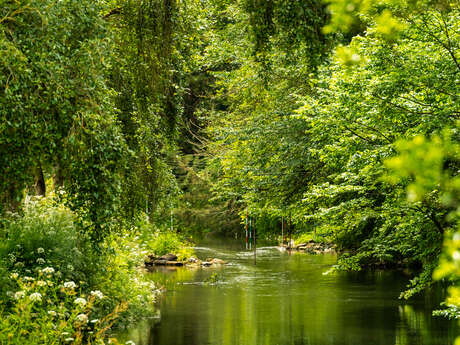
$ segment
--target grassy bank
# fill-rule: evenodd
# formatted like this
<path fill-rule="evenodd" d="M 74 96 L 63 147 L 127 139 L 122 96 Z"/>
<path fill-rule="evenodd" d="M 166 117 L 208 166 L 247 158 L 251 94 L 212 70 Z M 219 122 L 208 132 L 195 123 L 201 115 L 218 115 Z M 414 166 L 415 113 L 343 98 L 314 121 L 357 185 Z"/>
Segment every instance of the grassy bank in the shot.
<path fill-rule="evenodd" d="M 172 251 L 184 259 L 192 253 L 186 247 L 186 242 L 174 232 L 165 232 L 155 228 L 147 220 L 139 220 L 129 227 L 121 228 L 96 246 L 83 233 L 79 220 L 74 213 L 53 198 L 27 199 L 21 214 L 10 214 L 2 220 L 0 239 L 0 344 L 95 344 L 116 343 L 116 339 L 110 339 L 110 333 L 115 328 L 124 327 L 153 312 L 155 299 L 160 292 L 160 286 L 151 280 L 145 279 L 141 266 L 146 255 L 152 253 L 159 255 Z"/>

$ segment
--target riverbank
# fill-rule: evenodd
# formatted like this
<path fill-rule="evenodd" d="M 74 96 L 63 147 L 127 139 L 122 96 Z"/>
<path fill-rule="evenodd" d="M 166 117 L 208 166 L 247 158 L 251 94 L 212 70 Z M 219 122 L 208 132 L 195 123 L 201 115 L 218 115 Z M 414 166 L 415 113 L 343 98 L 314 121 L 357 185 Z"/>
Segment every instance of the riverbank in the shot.
<path fill-rule="evenodd" d="M 129 230 L 121 229 L 107 236 L 95 246 L 87 237 L 83 236 L 75 214 L 52 198 L 37 198 L 26 203 L 23 215 L 13 215 L 5 221 L 0 231 L 0 344 L 18 344 L 41 345 L 56 341 L 75 344 L 106 343 L 113 329 L 126 327 L 155 312 L 154 302 L 161 293 L 159 284 L 147 278 L 140 265 L 144 256 L 149 252 L 174 251 L 186 259 L 193 253 L 186 242 L 176 232 L 162 232 L 145 220 L 139 220 Z M 19 332 L 10 331 L 16 329 L 23 330 Z"/>
<path fill-rule="evenodd" d="M 288 250 L 293 250 L 307 253 L 311 254 L 334 253 L 336 252 L 337 247 L 334 243 L 324 242 L 317 242 L 313 240 L 309 240 L 311 241 L 296 244 L 293 242 L 290 244 L 282 244 L 279 246 Z"/>

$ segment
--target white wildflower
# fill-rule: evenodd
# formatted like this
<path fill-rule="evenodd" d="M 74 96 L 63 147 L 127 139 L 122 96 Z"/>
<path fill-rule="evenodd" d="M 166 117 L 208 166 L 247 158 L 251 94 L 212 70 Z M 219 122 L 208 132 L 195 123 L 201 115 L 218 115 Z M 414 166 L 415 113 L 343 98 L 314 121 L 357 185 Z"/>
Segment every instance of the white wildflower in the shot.
<path fill-rule="evenodd" d="M 97 297 L 99 299 L 103 299 L 104 297 L 103 293 L 101 291 L 97 290 L 93 291 L 91 291 L 91 295 Z"/>
<path fill-rule="evenodd" d="M 88 318 L 86 314 L 80 314 L 76 316 L 76 320 L 82 323 L 86 323 L 88 322 Z"/>
<path fill-rule="evenodd" d="M 14 254 L 10 253 L 9 255 L 8 253 L 8 257 L 11 263 L 14 263 L 16 260 L 16 256 Z"/>
<path fill-rule="evenodd" d="M 32 277 L 26 276 L 22 279 L 27 282 L 36 280 Z"/>
<path fill-rule="evenodd" d="M 459 251 L 455 251 L 452 255 L 452 257 L 455 261 L 459 261 L 460 259 L 460 253 Z"/>
<path fill-rule="evenodd" d="M 18 300 L 22 298 L 24 298 L 25 294 L 25 292 L 23 291 L 19 291 L 14 294 L 14 298 Z"/>
<path fill-rule="evenodd" d="M 17 279 L 19 277 L 18 273 L 13 273 L 9 276 L 13 279 Z"/>
<path fill-rule="evenodd" d="M 57 314 L 55 311 L 51 310 L 47 312 L 48 314 L 49 315 L 55 317 Z"/>
<path fill-rule="evenodd" d="M 44 248 L 41 248 L 41 247 L 37 249 L 37 253 L 39 254 L 43 254 L 45 252 Z"/>
<path fill-rule="evenodd" d="M 47 267 L 43 269 L 42 272 L 46 274 L 51 274 L 55 272 L 55 271 L 53 267 Z"/>
<path fill-rule="evenodd" d="M 136 345 L 135 342 L 134 342 L 131 340 L 128 341 L 124 344 L 129 345 Z"/>
<path fill-rule="evenodd" d="M 87 303 L 85 299 L 80 297 L 81 298 L 76 298 L 74 302 L 76 304 L 80 306 L 80 307 L 84 307 L 86 304 Z"/>
<path fill-rule="evenodd" d="M 68 281 L 70 282 L 65 282 L 64 285 L 65 288 L 72 289 L 74 289 L 78 286 L 72 281 Z"/>
<path fill-rule="evenodd" d="M 74 341 L 74 338 L 70 337 L 68 338 L 67 339 L 66 337 L 65 342 L 70 342 Z"/>
<path fill-rule="evenodd" d="M 45 286 L 48 284 L 44 281 L 42 280 L 38 280 L 40 281 L 37 281 L 37 285 L 41 287 Z"/>
<path fill-rule="evenodd" d="M 42 300 L 42 295 L 40 293 L 36 292 L 34 293 L 32 293 L 29 297 L 31 301 L 38 302 Z"/>
<path fill-rule="evenodd" d="M 100 322 L 99 321 L 99 319 L 94 319 L 89 322 L 94 323 Z"/>
<path fill-rule="evenodd" d="M 75 270 L 74 269 L 73 265 L 69 264 L 67 266 L 67 270 L 71 271 Z"/>
<path fill-rule="evenodd" d="M 45 264 L 45 260 L 43 258 L 39 258 L 36 260 L 37 264 L 41 265 Z"/>

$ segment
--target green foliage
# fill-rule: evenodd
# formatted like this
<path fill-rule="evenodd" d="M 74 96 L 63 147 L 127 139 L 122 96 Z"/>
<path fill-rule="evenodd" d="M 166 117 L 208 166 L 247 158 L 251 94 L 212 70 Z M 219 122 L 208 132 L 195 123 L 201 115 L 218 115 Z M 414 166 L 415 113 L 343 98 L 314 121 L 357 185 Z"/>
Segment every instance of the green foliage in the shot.
<path fill-rule="evenodd" d="M 446 129 L 441 137 L 436 136 L 429 140 L 421 136 L 417 137 L 410 141 L 402 141 L 398 143 L 399 153 L 397 157 L 387 160 L 387 165 L 392 169 L 392 173 L 388 178 L 395 183 L 402 180 L 409 180 L 410 182 L 407 187 L 407 198 L 412 204 L 428 203 L 433 200 L 433 194 L 439 199 L 439 203 L 446 209 L 441 219 L 435 219 L 439 227 L 442 223 L 449 227 L 442 228 L 444 235 L 444 252 L 438 265 L 437 261 L 433 261 L 430 265 L 425 266 L 423 272 L 411 282 L 412 287 L 401 296 L 405 298 L 409 297 L 431 283 L 432 274 L 434 270 L 433 278 L 437 280 L 447 277 L 453 284 L 449 289 L 449 295 L 445 303 L 443 303 L 444 309 L 434 311 L 432 315 L 456 319 L 460 318 L 459 310 L 460 300 L 460 289 L 458 285 L 460 273 L 458 261 L 460 257 L 459 252 L 460 247 L 459 224 L 459 186 L 458 165 L 460 161 L 458 140 L 452 141 L 452 137 L 457 135 L 456 131 Z M 456 344 L 460 341 L 457 337 Z"/>
<path fill-rule="evenodd" d="M 407 187 L 407 196 L 410 202 L 419 202 L 432 198 L 433 193 L 441 194 L 441 200 L 445 206 L 451 208 L 458 205 L 458 196 L 456 192 L 458 188 L 459 179 L 455 170 L 458 166 L 460 148 L 457 142 L 458 132 L 446 129 L 443 133 L 443 137 L 436 136 L 429 140 L 420 135 L 409 141 L 401 141 L 395 144 L 400 153 L 398 156 L 386 161 L 386 165 L 391 169 L 393 174 L 389 178 L 390 182 L 395 182 L 401 180 L 409 180 L 410 182 Z"/>
<path fill-rule="evenodd" d="M 324 31 L 328 33 L 339 31 L 345 32 L 352 31 L 354 27 L 363 22 L 367 24 L 372 23 L 376 24 L 373 29 L 381 35 L 385 39 L 391 41 L 397 38 L 398 34 L 407 27 L 405 21 L 413 15 L 433 10 L 446 11 L 456 9 L 456 1 L 434 0 L 336 0 L 328 0 L 328 9 L 331 14 L 331 21 L 324 27 Z"/>
<path fill-rule="evenodd" d="M 211 141 L 207 147 L 211 155 L 208 169 L 214 173 L 213 192 L 223 200 L 236 200 L 243 218 L 246 206 L 266 227 L 261 233 L 279 232 L 279 226 L 272 226 L 262 220 L 292 216 L 296 236 L 316 230 L 321 233 L 330 233 L 340 250 L 347 250 L 351 255 L 340 258 L 338 266 L 345 269 L 359 269 L 364 266 L 407 267 L 415 269 L 419 273 L 403 297 L 409 297 L 431 283 L 431 273 L 438 262 L 444 235 L 456 222 L 450 215 L 456 199 L 451 178 L 458 175 L 458 160 L 453 158 L 458 148 L 447 143 L 459 141 L 455 130 L 448 134 L 446 128 L 458 127 L 458 76 L 459 12 L 454 3 L 445 2 L 365 1 L 330 1 L 332 19 L 326 31 L 334 37 L 337 49 L 324 60 L 314 60 L 315 51 L 309 56 L 299 56 L 298 50 L 282 45 L 268 45 L 287 32 L 281 30 L 275 12 L 284 5 L 280 2 L 266 1 L 258 8 L 255 1 L 243 8 L 246 14 L 259 13 L 252 23 L 252 30 L 260 35 L 249 35 L 234 22 L 222 28 L 216 46 L 225 47 L 225 57 L 234 53 L 239 64 L 216 74 L 221 96 L 227 106 L 213 110 L 207 130 Z M 246 53 L 253 46 L 265 52 L 263 61 Z M 233 49 L 229 44 L 237 31 L 240 42 Z M 448 158 L 438 153 L 450 146 Z M 294 20 L 288 31 L 299 32 Z M 261 66 L 271 65 L 268 75 Z M 405 197 L 408 187 L 410 198 Z M 244 42 L 246 51 L 240 48 Z"/>
<path fill-rule="evenodd" d="M 149 248 L 146 243 L 160 250 L 174 250 L 184 259 L 189 253 L 177 235 L 161 235 L 158 242 L 150 239 L 141 242 L 131 236 L 114 238 L 113 230 L 131 226 L 140 212 L 144 210 L 160 224 L 166 218 L 179 192 L 173 171 L 186 91 L 190 70 L 196 68 L 193 57 L 201 44 L 200 3 L 171 1 L 98 1 L 34 0 L 14 1 L 2 0 L 0 8 L 0 166 L 0 214 L 1 226 L 0 265 L 2 297 L 13 285 L 9 272 L 28 274 L 49 266 L 57 270 L 62 278 L 76 281 L 84 294 L 97 287 L 108 297 L 99 304 L 101 310 L 109 314 L 118 304 L 127 302 L 130 307 L 117 318 L 121 323 L 138 319 L 153 308 L 152 302 L 158 292 L 154 283 L 145 281 L 137 268 Z M 52 196 L 59 191 L 57 198 L 30 198 L 34 194 Z M 10 314 L 14 322 L 30 322 L 26 313 L 23 320 Z M 36 320 L 48 324 L 49 320 L 42 315 Z M 117 243 L 124 243 L 130 250 L 120 247 Z M 10 304 L 4 313 L 11 313 Z"/>
<path fill-rule="evenodd" d="M 121 0 L 113 2 L 95 1 L 45 1 L 28 0 L 19 2 L 3 1 L 0 12 L 0 134 L 0 172 L 5 178 L 0 183 L 0 212 L 17 211 L 25 194 L 45 194 L 47 189 L 64 189 L 67 193 L 66 202 L 78 215 L 85 232 L 90 235 L 95 244 L 102 242 L 104 237 L 115 228 L 122 218 L 130 218 L 143 211 L 160 218 L 167 214 L 179 192 L 173 170 L 184 106 L 189 76 L 186 72 L 196 68 L 193 58 L 201 43 L 200 4 L 153 0 L 137 2 Z M 52 177 L 53 185 L 43 182 Z"/>
<path fill-rule="evenodd" d="M 195 61 L 199 53 L 204 22 L 201 3 L 194 1 L 186 3 L 174 0 L 150 0 L 140 1 L 120 0 L 115 2 L 115 8 L 106 15 L 112 26 L 116 48 L 113 52 L 110 73 L 110 84 L 116 92 L 115 105 L 118 110 L 121 130 L 131 153 L 128 158 L 128 169 L 124 170 L 123 182 L 122 211 L 127 217 L 134 217 L 141 210 L 156 218 L 166 218 L 180 193 L 174 169 L 177 164 L 178 145 L 185 145 L 186 140 L 180 136 L 187 127 L 191 110 L 187 108 L 191 95 L 189 86 L 196 79 L 194 74 L 198 69 Z"/>
<path fill-rule="evenodd" d="M 126 305 L 123 310 L 119 309 L 116 321 L 117 326 L 127 325 L 153 311 L 153 302 L 159 292 L 155 283 L 147 278 L 139 268 L 145 256 L 153 250 L 148 246 L 157 243 L 144 231 L 145 242 L 135 229 L 131 233 L 109 236 L 101 245 L 97 253 L 91 245 L 89 237 L 82 235 L 74 213 L 52 198 L 27 199 L 23 216 L 13 215 L 6 222 L 1 236 L 0 255 L 0 265 L 1 277 L 0 294 L 3 304 L 3 313 L 14 313 L 14 304 L 8 295 L 19 288 L 14 277 L 18 275 L 22 277 L 43 274 L 43 270 L 51 270 L 55 272 L 54 277 L 60 281 L 75 281 L 80 294 L 90 295 L 91 291 L 99 290 L 106 296 L 93 311 L 95 318 L 110 314 L 119 305 Z M 182 248 L 184 244 L 174 237 L 174 250 L 184 257 L 190 255 L 189 250 Z M 18 315 L 14 322 L 29 322 L 26 313 L 22 321 Z M 57 304 L 64 296 L 59 293 L 54 295 Z M 41 313 L 38 322 L 48 323 L 48 318 L 43 319 Z M 168 237 L 170 249 L 173 237 Z M 166 247 L 163 242 L 157 246 Z"/>
<path fill-rule="evenodd" d="M 325 36 L 321 29 L 325 25 L 328 17 L 323 1 L 308 1 L 264 0 L 245 0 L 241 2 L 243 10 L 248 14 L 251 31 L 251 40 L 254 45 L 254 54 L 256 59 L 264 63 L 271 63 L 269 57 L 270 53 L 277 54 L 281 51 L 288 51 L 292 54 L 302 58 L 309 63 L 311 67 L 316 66 L 324 57 L 330 46 L 330 37 Z"/>
<path fill-rule="evenodd" d="M 107 331 L 121 312 L 125 309 L 125 305 L 118 306 L 110 314 L 104 315 L 98 314 L 99 306 L 106 297 L 99 291 L 92 291 L 88 296 L 79 292 L 78 285 L 71 281 L 66 281 L 61 278 L 58 271 L 48 267 L 38 271 L 32 276 L 21 276 L 16 273 L 12 274 L 16 289 L 10 292 L 8 300 L 12 305 L 10 308 L 11 312 L 5 312 L 4 305 L 0 305 L 0 344 L 62 344 L 66 343 L 79 344 L 105 344 L 109 339 Z"/>
<path fill-rule="evenodd" d="M 0 16 L 0 38 L 1 42 L 0 67 L 2 71 L 0 79 L 0 174 L 5 177 L 0 184 L 1 209 L 6 210 L 16 210 L 26 190 L 41 178 L 53 175 L 56 187 L 63 186 L 70 192 L 69 205 L 84 214 L 89 233 L 98 241 L 110 227 L 110 220 L 115 215 L 119 191 L 119 170 L 123 165 L 124 139 L 120 136 L 111 91 L 107 86 L 105 79 L 108 59 L 112 47 L 106 23 L 100 15 L 104 3 L 97 1 L 42 1 L 28 0 L 18 2 L 2 1 Z"/>
<path fill-rule="evenodd" d="M 307 243 L 311 241 L 322 243 L 333 243 L 335 239 L 334 237 L 334 233 L 332 232 L 323 232 L 317 231 L 320 229 L 317 229 L 316 233 L 314 232 L 304 232 L 299 234 L 294 237 L 294 240 L 296 244 L 305 243 Z M 327 230 L 331 230 L 329 229 L 324 229 Z"/>
<path fill-rule="evenodd" d="M 108 297 L 101 305 L 103 312 L 108 313 L 117 305 L 122 304 L 126 304 L 127 309 L 120 313 L 117 319 L 116 326 L 120 328 L 127 327 L 138 321 L 144 317 L 153 313 L 155 308 L 154 303 L 157 297 L 160 292 L 155 281 L 153 281 L 139 268 L 148 252 L 134 231 L 133 234 L 114 235 L 109 237 L 106 241 L 107 250 L 99 267 L 99 271 L 95 275 L 92 280 L 94 286 L 104 292 Z"/>
<path fill-rule="evenodd" d="M 76 217 L 74 213 L 64 206 L 58 203 L 51 198 L 43 198 L 37 197 L 26 199 L 22 215 L 14 214 L 7 219 L 2 230 L 0 248 L 0 257 L 6 270 L 10 272 L 24 273 L 50 266 L 58 270 L 64 279 L 79 281 L 88 279 L 92 259 L 86 237 L 82 236 L 76 223 Z"/>
<path fill-rule="evenodd" d="M 450 319 L 460 319 L 460 310 L 457 305 L 450 304 L 446 309 L 438 310 L 433 311 L 433 316 L 439 316 L 444 317 Z M 446 304 L 441 302 L 441 306 L 446 306 Z"/>
<path fill-rule="evenodd" d="M 216 196 L 211 190 L 212 172 L 206 168 L 206 157 L 189 157 L 193 155 L 187 155 L 182 158 L 177 169 L 179 178 L 178 179 L 182 193 L 179 197 L 177 206 L 173 211 L 174 222 L 181 233 L 193 238 L 203 236 L 210 232 L 216 231 L 228 233 L 241 230 L 240 225 L 240 221 L 238 213 L 239 209 L 239 205 L 232 200 L 223 200 Z"/>
<path fill-rule="evenodd" d="M 190 256 L 191 252 L 186 251 L 184 247 L 184 240 L 177 233 L 170 231 L 162 231 L 164 232 L 159 232 L 153 235 L 152 240 L 151 238 L 147 244 L 147 247 L 152 250 L 154 254 L 159 255 L 164 255 L 168 253 L 174 253 L 179 256 L 179 260 L 183 260 Z"/>

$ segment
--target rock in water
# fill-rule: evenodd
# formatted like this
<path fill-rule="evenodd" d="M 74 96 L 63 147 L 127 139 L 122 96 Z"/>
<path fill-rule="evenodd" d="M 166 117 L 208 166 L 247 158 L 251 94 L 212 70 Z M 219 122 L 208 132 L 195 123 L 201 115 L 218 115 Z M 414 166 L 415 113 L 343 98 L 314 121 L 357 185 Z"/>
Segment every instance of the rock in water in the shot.
<path fill-rule="evenodd" d="M 150 254 L 146 257 L 145 256 L 144 262 L 145 266 L 152 266 L 154 261 L 159 259 L 154 255 Z"/>
<path fill-rule="evenodd" d="M 167 261 L 166 264 L 168 266 L 183 266 L 183 262 L 173 261 Z"/>
<path fill-rule="evenodd" d="M 159 258 L 161 260 L 171 261 L 175 261 L 177 260 L 177 256 L 173 254 L 169 253 L 165 255 L 164 255 Z"/>
<path fill-rule="evenodd" d="M 225 261 L 217 258 L 215 258 L 211 260 L 212 264 L 215 264 L 222 265 L 226 263 Z"/>

